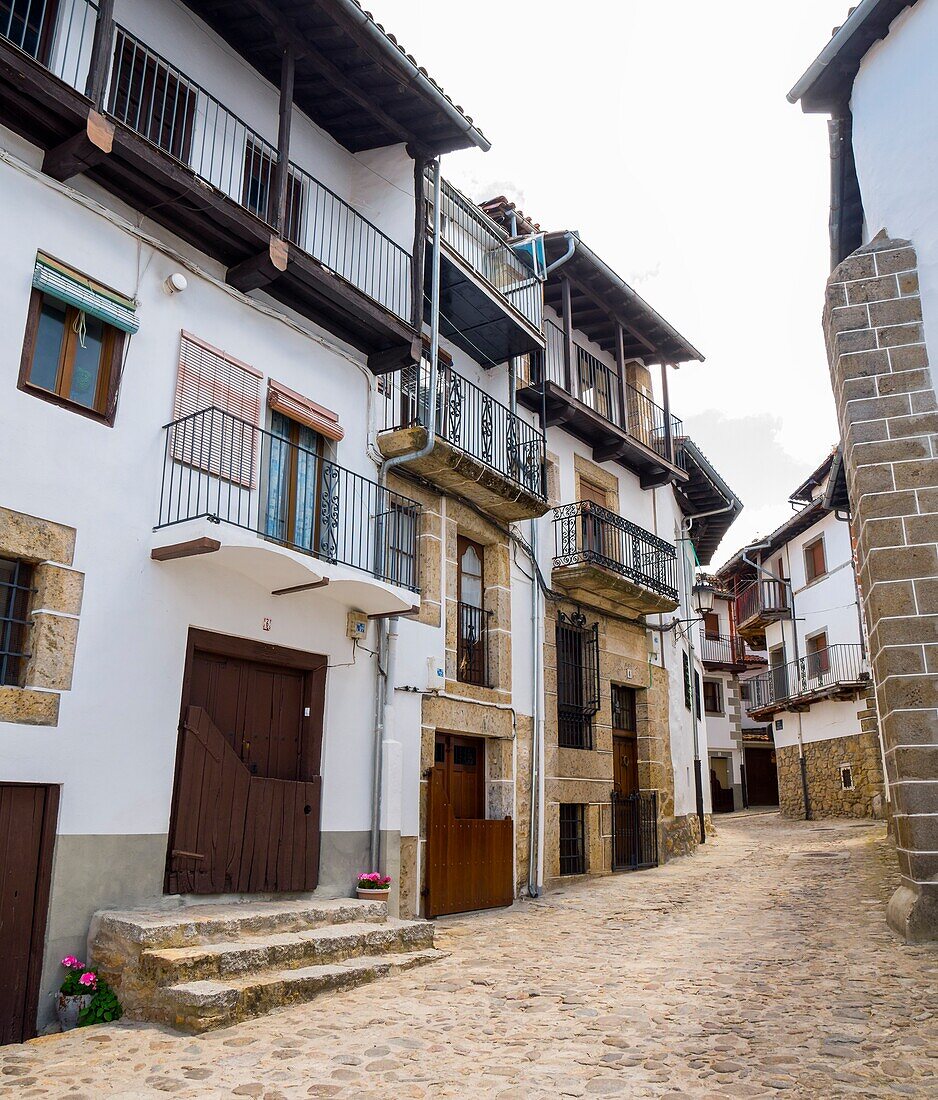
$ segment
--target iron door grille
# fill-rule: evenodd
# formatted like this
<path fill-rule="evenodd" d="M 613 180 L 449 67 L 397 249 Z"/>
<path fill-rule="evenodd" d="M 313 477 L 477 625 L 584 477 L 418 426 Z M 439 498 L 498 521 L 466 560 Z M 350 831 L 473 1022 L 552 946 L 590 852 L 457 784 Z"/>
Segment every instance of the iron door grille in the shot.
<path fill-rule="evenodd" d="M 658 843 L 657 813 L 658 800 L 657 791 L 640 791 L 625 795 L 614 791 L 612 795 L 613 855 L 613 871 L 638 870 L 659 866 Z"/>
<path fill-rule="evenodd" d="M 578 612 L 570 616 L 560 612 L 558 616 L 556 631 L 558 726 L 558 744 L 562 747 L 588 749 L 593 747 L 593 717 L 600 707 L 598 623 L 587 625 L 584 616 Z"/>
<path fill-rule="evenodd" d="M 560 804 L 560 875 L 584 874 L 586 870 L 585 829 L 585 808 L 583 804 Z"/>

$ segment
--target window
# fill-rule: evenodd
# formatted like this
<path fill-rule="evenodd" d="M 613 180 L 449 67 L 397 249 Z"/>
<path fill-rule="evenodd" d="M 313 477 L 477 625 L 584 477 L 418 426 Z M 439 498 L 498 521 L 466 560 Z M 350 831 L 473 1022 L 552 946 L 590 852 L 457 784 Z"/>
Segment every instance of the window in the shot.
<path fill-rule="evenodd" d="M 636 698 L 636 690 L 624 685 L 613 684 L 611 687 L 612 723 L 614 729 L 622 731 L 633 732 L 637 731 Z"/>
<path fill-rule="evenodd" d="M 560 875 L 584 874 L 586 870 L 585 831 L 585 806 L 581 804 L 560 804 Z"/>
<path fill-rule="evenodd" d="M 823 537 L 819 537 L 806 546 L 804 550 L 806 581 L 809 583 L 826 574 L 827 570 Z"/>
<path fill-rule="evenodd" d="M 48 0 L 44 3 L 38 3 L 34 0 L 0 0 L 0 34 L 42 64 L 48 65 L 53 41 L 59 0 Z"/>
<path fill-rule="evenodd" d="M 584 616 L 578 612 L 569 616 L 560 611 L 557 618 L 556 635 L 558 726 L 558 744 L 564 748 L 591 749 L 593 745 L 593 717 L 598 710 L 600 701 L 598 635 L 598 624 L 587 625 Z"/>
<path fill-rule="evenodd" d="M 20 389 L 109 423 L 113 422 L 124 337 L 123 332 L 88 312 L 35 288 L 31 296 L 19 380 Z"/>
<path fill-rule="evenodd" d="M 461 536 L 457 540 L 457 605 L 458 625 L 457 648 L 457 679 L 461 682 L 488 687 L 487 634 L 487 614 L 483 608 L 484 584 L 484 550 L 482 546 Z"/>
<path fill-rule="evenodd" d="M 684 651 L 682 653 L 684 696 L 685 707 L 690 710 L 692 706 L 690 666 L 688 653 Z"/>
<path fill-rule="evenodd" d="M 840 773 L 842 788 L 845 792 L 854 790 L 854 779 L 852 771 L 852 765 L 843 763 L 840 767 Z"/>
<path fill-rule="evenodd" d="M 394 583 L 411 588 L 417 588 L 417 513 L 414 508 L 391 502 L 388 514 L 388 549 L 387 572 L 388 578 Z"/>
<path fill-rule="evenodd" d="M 704 614 L 703 618 L 704 622 L 704 634 L 706 639 L 717 640 L 720 638 L 720 624 L 719 615 L 715 612 L 709 612 Z"/>
<path fill-rule="evenodd" d="M 830 672 L 830 660 L 827 634 L 825 630 L 806 639 L 807 651 L 807 675 L 809 679 L 814 679 Z"/>
<path fill-rule="evenodd" d="M 265 533 L 274 539 L 321 555 L 328 559 L 334 558 L 335 532 L 330 525 L 322 523 L 323 514 L 330 515 L 331 496 L 336 490 L 327 473 L 336 468 L 322 459 L 323 440 L 317 432 L 275 411 L 271 419 L 267 468 L 267 501 Z"/>
<path fill-rule="evenodd" d="M 749 682 L 745 681 L 741 681 L 739 685 L 740 697 L 741 701 L 745 702 L 749 702 L 751 697 L 751 690 Z"/>
<path fill-rule="evenodd" d="M 697 710 L 697 715 L 698 721 L 704 714 L 702 702 L 701 682 L 699 673 L 695 669 L 694 674 L 694 681 Z"/>
<path fill-rule="evenodd" d="M 168 63 L 118 28 L 116 36 L 109 107 L 110 114 L 184 164 L 190 161 L 197 94 L 181 75 L 172 71 Z"/>
<path fill-rule="evenodd" d="M 709 714 L 719 715 L 724 714 L 722 685 L 720 681 L 714 680 L 704 680 L 703 689 L 704 713 Z"/>
<path fill-rule="evenodd" d="M 27 651 L 27 643 L 32 623 L 29 618 L 30 598 L 34 591 L 32 566 L 23 561 L 0 558 L 0 686 L 21 686 L 26 662 L 30 655 Z"/>
<path fill-rule="evenodd" d="M 275 151 L 249 138 L 245 152 L 245 162 L 242 189 L 242 204 L 253 213 L 269 224 L 274 225 L 277 217 L 276 170 L 277 164 Z M 286 220 L 280 235 L 295 243 L 300 243 L 303 213 L 303 182 L 293 169 L 288 168 Z"/>

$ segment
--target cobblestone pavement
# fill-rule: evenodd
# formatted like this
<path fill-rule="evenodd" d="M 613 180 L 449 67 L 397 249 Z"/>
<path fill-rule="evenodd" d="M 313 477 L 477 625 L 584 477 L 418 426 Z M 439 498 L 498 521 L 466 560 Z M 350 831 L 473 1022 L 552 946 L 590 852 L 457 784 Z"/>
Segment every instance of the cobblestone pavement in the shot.
<path fill-rule="evenodd" d="M 576 883 L 510 910 L 440 921 L 438 942 L 452 954 L 442 962 L 198 1038 L 180 1036 L 150 1025 L 115 1025 L 45 1038 L 0 1052 L 0 1096 L 135 1097 L 354 1097 L 359 1098 L 724 1097 L 938 1097 L 938 949 L 902 946 L 884 926 L 884 903 L 895 884 L 883 827 L 861 823 L 790 823 L 770 814 L 718 820 L 719 836 L 696 855 L 651 872 Z"/>

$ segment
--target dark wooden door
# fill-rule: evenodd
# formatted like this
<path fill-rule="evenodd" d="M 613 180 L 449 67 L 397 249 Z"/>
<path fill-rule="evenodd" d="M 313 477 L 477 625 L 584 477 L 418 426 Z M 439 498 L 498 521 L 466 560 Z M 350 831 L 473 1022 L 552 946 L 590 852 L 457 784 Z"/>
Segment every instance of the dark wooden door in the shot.
<path fill-rule="evenodd" d="M 485 763 L 483 739 L 453 734 L 436 733 L 435 768 L 442 775 L 443 788 L 456 819 L 485 819 L 485 794 L 484 781 Z"/>
<path fill-rule="evenodd" d="M 614 772 L 613 779 L 616 792 L 622 795 L 630 795 L 639 789 L 637 762 L 637 738 L 633 736 L 616 734 L 613 738 L 613 764 Z"/>
<path fill-rule="evenodd" d="M 216 638 L 192 632 L 200 637 L 191 643 L 186 673 L 165 888 L 170 893 L 203 893 L 301 891 L 314 889 L 318 880 L 321 783 L 319 773 L 325 681 L 325 658 L 233 639 Z"/>
<path fill-rule="evenodd" d="M 777 806 L 779 802 L 779 792 L 775 750 L 771 748 L 753 747 L 748 746 L 744 749 L 746 772 L 746 783 L 749 806 Z"/>
<path fill-rule="evenodd" d="M 0 985 L 0 1044 L 19 1043 L 34 1036 L 36 1022 L 58 803 L 58 786 L 3 784 L 0 788 L 0 920 L 0 956 L 4 961 L 4 978 Z"/>

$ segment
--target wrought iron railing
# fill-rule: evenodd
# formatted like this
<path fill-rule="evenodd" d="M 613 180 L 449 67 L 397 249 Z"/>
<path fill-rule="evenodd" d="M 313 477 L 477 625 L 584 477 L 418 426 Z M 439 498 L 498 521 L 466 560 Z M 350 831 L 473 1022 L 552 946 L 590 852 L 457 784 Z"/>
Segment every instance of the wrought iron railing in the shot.
<path fill-rule="evenodd" d="M 405 321 L 411 318 L 411 255 L 301 166 L 289 162 L 285 224 L 277 226 L 277 147 L 252 129 L 207 90 L 124 28 L 115 24 L 105 108 L 110 117 L 127 126 L 264 222 L 360 291 Z M 76 89 L 84 92 L 89 70 L 98 7 L 87 0 L 25 0 L 21 3 L 0 4 L 0 34 Z"/>
<path fill-rule="evenodd" d="M 418 591 L 418 548 L 419 504 L 294 443 L 217 408 L 209 408 L 166 424 L 158 529 L 201 518 L 251 531 L 262 537 L 327 562 L 347 565 L 411 590 Z"/>
<path fill-rule="evenodd" d="M 746 708 L 751 712 L 773 707 L 777 708 L 842 685 L 859 684 L 869 679 L 869 667 L 861 644 L 836 644 L 806 654 L 799 659 L 773 668 L 766 674 L 749 680 L 749 700 Z"/>
<path fill-rule="evenodd" d="M 578 611 L 569 615 L 558 611 L 555 634 L 558 725 L 558 745 L 565 748 L 593 749 L 593 720 L 601 704 L 598 623 L 589 624 L 583 614 Z"/>
<path fill-rule="evenodd" d="M 626 794 L 613 791 L 611 798 L 612 836 L 612 866 L 614 871 L 647 869 L 658 865 L 658 791 L 644 790 Z"/>
<path fill-rule="evenodd" d="M 36 590 L 33 584 L 33 566 L 19 559 L 0 558 L 0 686 L 20 686 L 26 662 L 32 657 L 26 646 L 33 623 L 30 613 L 30 601 Z"/>
<path fill-rule="evenodd" d="M 735 635 L 710 635 L 702 631 L 699 643 L 699 653 L 701 661 L 705 664 L 743 664 L 745 660 L 745 644 L 741 638 Z"/>
<path fill-rule="evenodd" d="M 546 499 L 545 474 L 546 445 L 543 432 L 446 365 L 441 364 L 437 377 L 436 435 L 541 499 Z M 430 365 L 424 360 L 383 377 L 380 388 L 384 403 L 383 430 L 390 431 L 417 426 L 427 426 L 429 419 Z"/>
<path fill-rule="evenodd" d="M 548 318 L 544 320 L 545 351 L 534 354 L 533 381 L 539 385 L 542 377 L 562 388 L 607 420 L 673 464 L 683 468 L 685 460 L 676 441 L 684 435 L 683 422 L 675 416 L 670 416 L 650 397 L 623 380 L 620 387 L 618 372 L 578 344 L 574 344 L 571 372 L 568 379 L 565 361 L 565 336 L 563 330 Z M 670 422 L 670 439 L 665 429 Z"/>
<path fill-rule="evenodd" d="M 766 614 L 772 615 L 786 613 L 788 609 L 787 586 L 783 581 L 765 578 L 754 582 L 735 598 L 735 619 L 738 624 L 744 624 L 750 620 Z"/>
<path fill-rule="evenodd" d="M 492 613 L 474 605 L 458 602 L 457 607 L 458 626 L 457 643 L 457 681 L 485 687 L 491 686 L 490 675 L 489 644 L 490 625 L 492 620 Z"/>
<path fill-rule="evenodd" d="M 583 501 L 554 508 L 555 554 L 553 568 L 582 564 L 600 565 L 624 576 L 635 583 L 675 601 L 679 599 L 676 584 L 676 549 L 674 545 L 604 508 L 589 501 Z"/>
<path fill-rule="evenodd" d="M 468 264 L 476 274 L 481 276 L 507 301 L 509 305 L 536 329 L 541 330 L 543 294 L 542 282 L 528 264 L 509 247 L 499 227 L 473 203 L 445 180 L 441 182 L 441 239 Z M 428 172 L 426 185 L 428 212 L 428 221 L 432 223 L 432 180 Z"/>

